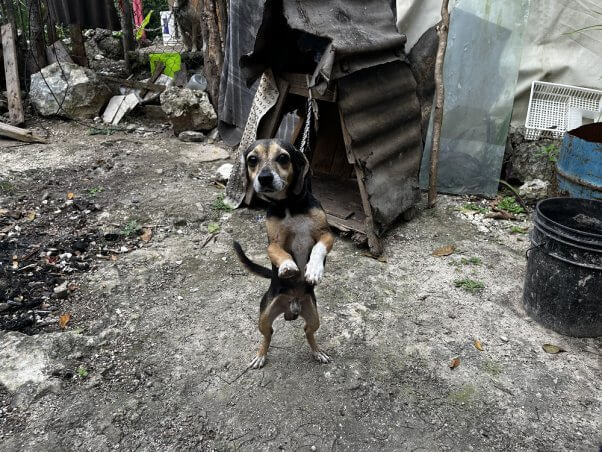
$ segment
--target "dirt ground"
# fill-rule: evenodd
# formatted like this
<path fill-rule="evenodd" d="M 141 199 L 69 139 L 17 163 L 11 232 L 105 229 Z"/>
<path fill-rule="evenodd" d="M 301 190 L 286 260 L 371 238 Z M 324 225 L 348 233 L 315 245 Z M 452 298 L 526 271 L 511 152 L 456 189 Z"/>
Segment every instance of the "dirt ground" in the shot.
<path fill-rule="evenodd" d="M 216 168 L 225 161 L 202 162 L 201 144 L 181 143 L 167 131 L 149 123 L 137 132 L 90 136 L 88 127 L 60 121 L 37 121 L 29 125 L 48 131 L 50 144 L 12 147 L 17 143 L 2 142 L 0 150 L 0 209 L 25 211 L 0 238 L 0 261 L 6 271 L 14 255 L 30 254 L 54 267 L 74 241 L 88 237 L 87 264 L 70 272 L 49 273 L 50 293 L 38 323 L 19 331 L 0 331 L 0 451 L 216 450 L 436 450 L 595 451 L 602 443 L 601 340 L 568 338 L 544 329 L 526 316 L 521 301 L 528 236 L 512 226 L 529 227 L 531 222 L 486 220 L 462 198 L 442 197 L 436 209 L 420 208 L 417 218 L 394 228 L 386 237 L 386 260 L 373 260 L 346 238 L 339 238 L 328 260 L 325 277 L 317 292 L 322 325 L 316 337 L 334 361 L 326 366 L 312 361 L 300 321 L 278 320 L 267 364 L 262 370 L 246 370 L 260 339 L 256 326 L 259 300 L 268 282 L 246 274 L 231 252 L 231 239 L 239 240 L 253 259 L 267 264 L 262 211 L 243 209 L 228 212 L 218 200 L 224 190 L 211 181 Z M 454 285 L 456 281 L 467 278 L 485 285 L 472 293 Z M 457 247 L 451 256 L 435 257 L 432 251 L 447 244 Z M 52 288 L 65 282 L 71 284 L 66 298 L 57 297 Z M 541 347 L 548 342 L 567 351 L 549 355 Z M 72 316 L 63 331 L 55 321 L 64 312 Z M 66 197 L 69 192 L 84 206 L 75 209 Z M 460 365 L 451 370 L 452 359 L 459 358 Z M 33 279 L 38 266 L 29 267 Z"/>

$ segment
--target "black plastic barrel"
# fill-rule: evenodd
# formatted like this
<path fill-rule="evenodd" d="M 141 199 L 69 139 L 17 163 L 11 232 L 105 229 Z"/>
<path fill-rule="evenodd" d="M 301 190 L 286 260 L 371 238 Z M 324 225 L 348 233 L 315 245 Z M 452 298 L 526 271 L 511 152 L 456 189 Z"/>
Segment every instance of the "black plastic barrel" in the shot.
<path fill-rule="evenodd" d="M 523 299 L 524 306 L 529 315 L 542 325 L 559 333 L 576 337 L 593 337 L 602 336 L 602 201 L 576 198 L 552 198 L 540 201 L 537 205 L 531 237 Z"/>

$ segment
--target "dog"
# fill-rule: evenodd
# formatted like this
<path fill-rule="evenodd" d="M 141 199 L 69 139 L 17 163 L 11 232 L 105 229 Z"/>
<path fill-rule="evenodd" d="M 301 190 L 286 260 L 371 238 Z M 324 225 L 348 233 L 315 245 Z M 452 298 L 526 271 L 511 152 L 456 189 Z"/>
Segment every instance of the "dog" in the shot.
<path fill-rule="evenodd" d="M 313 356 L 319 363 L 327 363 L 332 360 L 318 345 L 314 336 L 320 325 L 314 288 L 322 279 L 326 257 L 332 248 L 334 237 L 328 225 L 326 215 L 319 202 L 311 193 L 311 173 L 307 157 L 291 144 L 275 139 L 256 141 L 240 156 L 246 172 L 248 188 L 247 202 L 255 195 L 267 203 L 266 223 L 268 242 L 267 252 L 272 265 L 271 270 L 253 262 L 246 256 L 239 243 L 234 242 L 234 249 L 240 261 L 250 272 L 271 280 L 270 286 L 260 302 L 259 330 L 263 336 L 258 352 L 248 367 L 256 369 L 264 367 L 273 332 L 272 325 L 274 320 L 283 313 L 285 320 L 294 320 L 301 316 L 305 321 L 305 334 Z"/>
<path fill-rule="evenodd" d="M 173 10 L 176 22 L 185 46 L 187 50 L 195 52 L 203 49 L 203 43 L 201 31 L 201 21 L 202 11 L 201 0 L 173 0 Z"/>

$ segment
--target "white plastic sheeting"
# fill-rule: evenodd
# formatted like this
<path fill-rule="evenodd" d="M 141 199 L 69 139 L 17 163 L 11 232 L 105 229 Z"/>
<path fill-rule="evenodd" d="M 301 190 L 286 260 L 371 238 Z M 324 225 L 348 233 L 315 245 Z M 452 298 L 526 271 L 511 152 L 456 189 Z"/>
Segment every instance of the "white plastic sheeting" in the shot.
<path fill-rule="evenodd" d="M 482 0 L 459 0 L 451 18 L 446 58 L 444 66 L 445 100 L 443 111 L 438 187 L 439 191 L 448 193 L 494 195 L 497 191 L 514 99 L 529 5 L 529 0 L 514 0 L 510 2 L 486 2 Z M 421 180 L 423 188 L 428 184 L 428 164 L 430 157 L 431 130 L 429 132 L 422 165 Z"/>
<path fill-rule="evenodd" d="M 589 26 L 602 24 L 602 0 L 531 0 L 530 11 L 522 55 L 512 121 L 513 125 L 523 125 L 526 117 L 531 81 L 538 80 L 573 85 L 602 90 L 602 30 L 592 30 L 577 32 L 573 31 Z M 423 33 L 440 20 L 441 0 L 397 0 L 397 28 L 408 36 L 407 50 L 410 50 Z M 457 2 L 450 0 L 450 9 Z M 482 0 L 487 3 L 495 0 Z"/>

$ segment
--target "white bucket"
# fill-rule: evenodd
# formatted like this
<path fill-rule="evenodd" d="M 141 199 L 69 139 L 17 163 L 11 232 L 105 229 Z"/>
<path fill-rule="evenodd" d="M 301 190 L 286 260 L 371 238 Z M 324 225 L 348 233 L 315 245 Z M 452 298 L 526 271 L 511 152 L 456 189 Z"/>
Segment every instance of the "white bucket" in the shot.
<path fill-rule="evenodd" d="M 161 11 L 160 13 L 162 33 L 163 41 L 164 45 L 168 45 L 173 46 L 181 43 L 181 37 L 177 29 L 174 12 L 170 11 Z"/>

